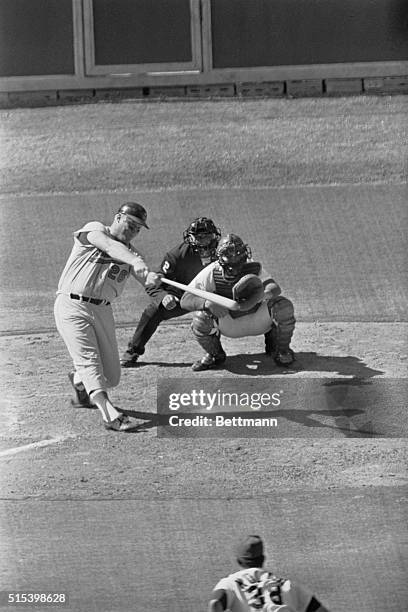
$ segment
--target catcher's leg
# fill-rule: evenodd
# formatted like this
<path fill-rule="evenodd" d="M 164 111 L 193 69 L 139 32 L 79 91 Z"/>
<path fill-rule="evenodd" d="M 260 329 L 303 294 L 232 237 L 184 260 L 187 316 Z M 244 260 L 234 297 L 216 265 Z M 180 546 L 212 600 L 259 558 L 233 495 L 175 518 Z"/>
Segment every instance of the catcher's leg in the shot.
<path fill-rule="evenodd" d="M 295 327 L 296 320 L 294 314 L 294 309 L 292 301 L 280 295 L 277 299 L 268 303 L 268 306 L 273 322 L 271 330 L 265 334 L 265 352 L 274 357 L 275 361 L 278 365 L 282 365 L 286 366 L 291 364 L 295 359 L 293 351 L 290 348 L 290 343 Z"/>
<path fill-rule="evenodd" d="M 201 347 L 206 351 L 205 356 L 200 360 L 194 363 L 192 367 L 193 371 L 200 371 L 212 368 L 225 362 L 226 356 L 221 344 L 220 337 L 220 333 L 213 317 L 205 312 L 199 311 L 194 314 L 192 324 L 192 329 L 193 333 Z"/>

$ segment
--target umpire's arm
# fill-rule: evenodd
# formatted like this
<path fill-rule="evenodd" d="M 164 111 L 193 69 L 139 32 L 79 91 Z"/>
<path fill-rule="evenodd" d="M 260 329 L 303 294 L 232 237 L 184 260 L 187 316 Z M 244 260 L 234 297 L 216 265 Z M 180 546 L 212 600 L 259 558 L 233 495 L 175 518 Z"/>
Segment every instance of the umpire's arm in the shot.
<path fill-rule="evenodd" d="M 171 253 L 167 253 L 163 259 L 158 273 L 164 277 L 168 278 L 172 280 L 176 280 L 176 267 L 177 263 L 174 257 Z M 177 291 L 168 290 L 164 285 L 160 284 L 161 285 L 146 288 L 146 292 L 149 296 L 156 304 L 160 304 L 165 296 L 170 294 L 177 295 Z"/>

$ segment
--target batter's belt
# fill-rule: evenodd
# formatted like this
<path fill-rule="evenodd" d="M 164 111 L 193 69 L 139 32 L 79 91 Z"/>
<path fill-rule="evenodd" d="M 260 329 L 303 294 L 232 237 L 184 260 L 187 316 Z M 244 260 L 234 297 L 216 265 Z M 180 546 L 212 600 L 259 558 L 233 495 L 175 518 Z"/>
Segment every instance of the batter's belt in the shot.
<path fill-rule="evenodd" d="M 69 296 L 71 299 L 88 302 L 95 305 L 110 305 L 110 303 L 103 299 L 98 299 L 85 296 L 71 293 Z"/>

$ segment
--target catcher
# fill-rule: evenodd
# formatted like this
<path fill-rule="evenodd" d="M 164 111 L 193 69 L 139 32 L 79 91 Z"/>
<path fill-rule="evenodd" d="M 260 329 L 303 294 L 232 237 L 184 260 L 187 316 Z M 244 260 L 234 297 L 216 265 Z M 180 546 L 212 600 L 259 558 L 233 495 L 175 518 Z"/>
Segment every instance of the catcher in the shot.
<path fill-rule="evenodd" d="M 237 338 L 263 334 L 265 338 L 265 352 L 273 358 L 277 365 L 287 367 L 293 363 L 295 357 L 290 345 L 295 325 L 294 309 L 291 301 L 281 295 L 281 290 L 277 283 L 267 274 L 263 272 L 261 263 L 252 260 L 250 247 L 236 234 L 229 234 L 220 240 L 216 252 L 216 260 L 205 268 L 190 282 L 189 286 L 218 294 L 236 300 L 239 304 L 239 311 L 233 311 L 204 299 L 185 292 L 180 303 L 182 308 L 189 311 L 195 311 L 192 323 L 192 330 L 199 344 L 207 352 L 202 359 L 194 363 L 192 367 L 194 371 L 206 370 L 222 364 L 226 359 L 226 354 L 221 344 L 220 335 Z"/>
<path fill-rule="evenodd" d="M 247 535 L 236 546 L 236 560 L 241 569 L 220 580 L 215 586 L 208 605 L 208 612 L 223 612 L 227 610 L 234 612 L 329 612 L 308 589 L 288 579 L 277 577 L 263 567 L 265 559 L 263 540 L 257 535 Z"/>

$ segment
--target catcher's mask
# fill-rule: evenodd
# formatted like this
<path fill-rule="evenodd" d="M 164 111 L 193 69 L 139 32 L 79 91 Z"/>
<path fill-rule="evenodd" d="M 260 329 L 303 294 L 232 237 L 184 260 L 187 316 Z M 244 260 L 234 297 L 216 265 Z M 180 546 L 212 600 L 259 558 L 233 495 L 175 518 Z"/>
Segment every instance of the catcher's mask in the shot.
<path fill-rule="evenodd" d="M 223 269 L 225 280 L 234 280 L 240 273 L 247 259 L 251 257 L 251 249 L 244 243 L 240 237 L 234 234 L 228 234 L 227 236 L 221 239 L 218 245 L 216 253 L 219 264 Z"/>
<path fill-rule="evenodd" d="M 203 258 L 210 258 L 214 261 L 217 247 L 221 234 L 219 228 L 217 228 L 212 220 L 206 217 L 199 217 L 192 221 L 183 234 L 184 242 L 190 244 L 197 253 Z"/>

